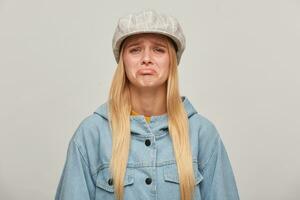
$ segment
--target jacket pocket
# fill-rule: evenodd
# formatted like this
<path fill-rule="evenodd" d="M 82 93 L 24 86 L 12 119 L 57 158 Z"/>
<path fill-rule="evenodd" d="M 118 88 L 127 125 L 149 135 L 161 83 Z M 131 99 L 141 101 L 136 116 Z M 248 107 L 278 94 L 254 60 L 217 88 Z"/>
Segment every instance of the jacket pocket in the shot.
<path fill-rule="evenodd" d="M 174 164 L 164 166 L 163 172 L 164 176 L 164 180 L 167 182 L 170 182 L 179 184 L 179 178 L 177 170 L 177 166 L 176 163 Z M 195 179 L 195 185 L 197 185 L 203 180 L 203 176 L 202 175 L 198 169 L 198 167 L 197 163 L 193 163 L 193 167 Z"/>
<path fill-rule="evenodd" d="M 96 182 L 96 186 L 108 192 L 113 193 L 114 191 L 113 181 L 109 168 L 105 168 L 100 170 L 97 176 Z M 128 171 L 128 168 L 127 170 L 124 179 L 124 187 L 130 185 L 132 185 L 134 182 L 134 177 L 132 171 Z"/>

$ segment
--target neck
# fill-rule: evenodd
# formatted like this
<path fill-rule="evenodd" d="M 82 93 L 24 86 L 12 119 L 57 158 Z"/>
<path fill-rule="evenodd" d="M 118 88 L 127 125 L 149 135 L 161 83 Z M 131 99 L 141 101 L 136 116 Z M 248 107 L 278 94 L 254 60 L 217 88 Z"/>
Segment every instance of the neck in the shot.
<path fill-rule="evenodd" d="M 151 88 L 147 89 L 143 88 L 138 88 L 131 86 L 130 87 L 131 100 L 132 110 L 142 115 L 147 116 L 161 115 L 166 113 L 167 112 L 166 105 L 166 88 L 165 86 L 158 88 Z"/>

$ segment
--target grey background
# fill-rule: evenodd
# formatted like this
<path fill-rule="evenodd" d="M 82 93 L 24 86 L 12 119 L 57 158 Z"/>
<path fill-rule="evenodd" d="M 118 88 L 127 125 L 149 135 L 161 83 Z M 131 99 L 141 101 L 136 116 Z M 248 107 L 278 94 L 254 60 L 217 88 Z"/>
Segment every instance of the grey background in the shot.
<path fill-rule="evenodd" d="M 299 121 L 300 103 L 299 59 L 300 47 L 300 3 L 296 0 L 235 0 L 221 1 L 217 0 L 203 1 L 137 1 L 29 0 L 25 1 L 4 0 L 0 2 L 0 111 L 1 136 L 0 143 L 0 200 L 28 200 L 53 199 L 65 160 L 68 142 L 81 121 L 106 100 L 112 76 L 116 66 L 111 49 L 111 41 L 118 17 L 145 8 L 152 8 L 178 18 L 184 30 L 187 40 L 187 48 L 179 65 L 181 94 L 188 96 L 198 111 L 212 121 L 219 131 L 227 149 L 235 174 L 241 199 L 246 200 L 293 200 L 300 199 Z"/>

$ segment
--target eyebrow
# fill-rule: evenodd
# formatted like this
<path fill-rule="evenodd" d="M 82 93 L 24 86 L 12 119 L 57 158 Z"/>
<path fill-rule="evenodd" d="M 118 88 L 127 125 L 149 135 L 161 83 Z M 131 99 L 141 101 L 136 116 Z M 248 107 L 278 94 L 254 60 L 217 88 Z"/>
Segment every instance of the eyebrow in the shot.
<path fill-rule="evenodd" d="M 130 44 L 130 43 L 126 45 L 127 48 L 138 45 L 142 42 L 139 41 L 138 42 L 134 42 Z M 167 46 L 161 42 L 152 42 L 156 45 L 161 46 L 167 48 Z"/>

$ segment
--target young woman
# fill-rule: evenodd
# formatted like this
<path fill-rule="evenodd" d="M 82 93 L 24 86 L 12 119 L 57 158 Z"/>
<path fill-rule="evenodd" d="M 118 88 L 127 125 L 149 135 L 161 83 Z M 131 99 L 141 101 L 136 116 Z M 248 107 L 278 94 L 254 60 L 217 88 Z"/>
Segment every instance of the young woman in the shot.
<path fill-rule="evenodd" d="M 113 53 L 118 64 L 111 85 L 108 101 L 103 104 L 92 114 L 83 120 L 77 129 L 69 144 L 66 161 L 56 194 L 55 200 L 151 200 L 238 200 L 239 197 L 234 176 L 228 156 L 223 143 L 217 130 L 213 123 L 197 112 L 186 96 L 180 96 L 178 81 L 178 71 L 177 67 L 185 47 L 185 39 L 180 25 L 174 17 L 163 15 L 148 9 L 141 12 L 131 14 L 120 19 L 113 38 Z"/>

